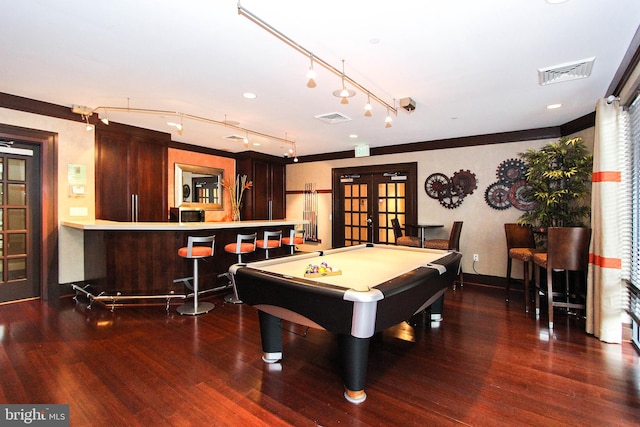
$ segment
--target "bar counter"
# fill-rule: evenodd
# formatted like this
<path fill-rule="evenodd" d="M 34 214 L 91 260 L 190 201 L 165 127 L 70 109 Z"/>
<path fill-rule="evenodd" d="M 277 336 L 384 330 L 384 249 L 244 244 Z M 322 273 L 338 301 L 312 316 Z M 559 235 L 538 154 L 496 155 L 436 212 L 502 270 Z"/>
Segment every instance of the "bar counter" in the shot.
<path fill-rule="evenodd" d="M 84 234 L 84 283 L 90 285 L 94 292 L 104 292 L 108 294 L 151 295 L 185 292 L 184 282 L 174 280 L 192 276 L 192 260 L 182 259 L 177 252 L 179 248 L 187 245 L 188 236 L 203 236 L 216 235 L 215 256 L 200 263 L 199 273 L 201 290 L 212 289 L 219 285 L 217 279 L 219 274 L 227 272 L 229 267 L 237 262 L 237 256 L 224 251 L 225 245 L 236 241 L 236 235 L 256 232 L 259 239 L 265 230 L 271 231 L 282 230 L 284 236 L 288 236 L 289 230 L 308 220 L 269 220 L 177 223 L 173 222 L 122 222 L 101 220 L 85 221 L 62 221 L 63 226 L 81 230 Z M 264 258 L 264 251 L 257 249 L 255 253 L 243 257 L 243 263 Z M 287 247 L 274 251 L 270 251 L 270 257 L 288 254 Z"/>

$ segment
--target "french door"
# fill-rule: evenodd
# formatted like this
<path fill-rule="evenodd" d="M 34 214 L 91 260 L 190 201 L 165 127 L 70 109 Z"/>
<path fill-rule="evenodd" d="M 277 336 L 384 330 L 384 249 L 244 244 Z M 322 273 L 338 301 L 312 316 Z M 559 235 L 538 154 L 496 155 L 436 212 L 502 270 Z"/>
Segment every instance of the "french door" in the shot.
<path fill-rule="evenodd" d="M 12 301 L 40 296 L 41 280 L 39 259 L 41 235 L 40 226 L 41 207 L 40 202 L 40 149 L 38 145 L 14 142 L 10 145 L 0 142 L 0 302 Z"/>
<path fill-rule="evenodd" d="M 415 163 L 393 165 L 371 166 L 359 168 L 342 168 L 333 170 L 333 191 L 335 195 L 333 207 L 333 247 L 356 245 L 369 242 L 391 244 L 396 243 L 390 219 L 397 218 L 401 223 L 414 222 L 417 217 L 417 194 L 416 177 L 417 167 Z"/>

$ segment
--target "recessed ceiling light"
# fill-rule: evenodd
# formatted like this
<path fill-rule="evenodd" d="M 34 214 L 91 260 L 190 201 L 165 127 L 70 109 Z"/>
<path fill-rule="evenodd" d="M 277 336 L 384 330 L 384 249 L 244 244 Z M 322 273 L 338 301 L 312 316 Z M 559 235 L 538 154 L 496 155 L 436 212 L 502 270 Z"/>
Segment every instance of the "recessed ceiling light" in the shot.
<path fill-rule="evenodd" d="M 250 92 L 245 92 L 244 94 L 243 92 L 243 97 L 247 99 L 254 99 L 258 96 L 254 93 Z"/>
<path fill-rule="evenodd" d="M 562 107 L 562 104 L 558 103 L 557 104 L 553 104 L 547 105 L 547 107 L 546 108 L 550 110 L 553 109 L 557 109 Z"/>
<path fill-rule="evenodd" d="M 350 138 L 354 139 L 359 137 L 358 136 L 357 134 L 350 134 L 349 137 Z"/>
<path fill-rule="evenodd" d="M 254 141 L 253 146 L 260 146 L 261 144 L 257 142 L 255 142 Z"/>
<path fill-rule="evenodd" d="M 545 1 L 549 4 L 558 4 L 563 3 L 569 0 L 547 0 Z"/>

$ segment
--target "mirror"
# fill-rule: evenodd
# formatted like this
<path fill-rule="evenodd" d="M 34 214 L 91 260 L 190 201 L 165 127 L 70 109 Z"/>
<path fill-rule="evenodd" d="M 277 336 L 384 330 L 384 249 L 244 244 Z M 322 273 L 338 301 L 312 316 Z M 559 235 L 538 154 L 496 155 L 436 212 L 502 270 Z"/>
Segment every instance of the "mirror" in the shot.
<path fill-rule="evenodd" d="M 215 168 L 200 166 L 181 164 L 175 163 L 175 207 L 180 207 L 187 208 L 191 207 L 208 210 L 223 210 L 223 191 L 222 182 L 224 170 Z"/>

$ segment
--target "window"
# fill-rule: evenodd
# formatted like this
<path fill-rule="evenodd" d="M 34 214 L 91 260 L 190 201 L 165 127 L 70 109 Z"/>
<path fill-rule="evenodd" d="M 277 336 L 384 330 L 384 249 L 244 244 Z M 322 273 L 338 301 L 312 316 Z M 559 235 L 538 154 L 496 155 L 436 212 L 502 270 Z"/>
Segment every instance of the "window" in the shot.
<path fill-rule="evenodd" d="M 624 277 L 630 282 L 629 289 L 629 307 L 628 311 L 632 318 L 633 328 L 633 341 L 636 347 L 640 348 L 640 97 L 636 97 L 629 108 L 631 138 L 630 175 L 632 221 L 632 239 L 630 255 L 630 265 L 629 277 Z"/>

